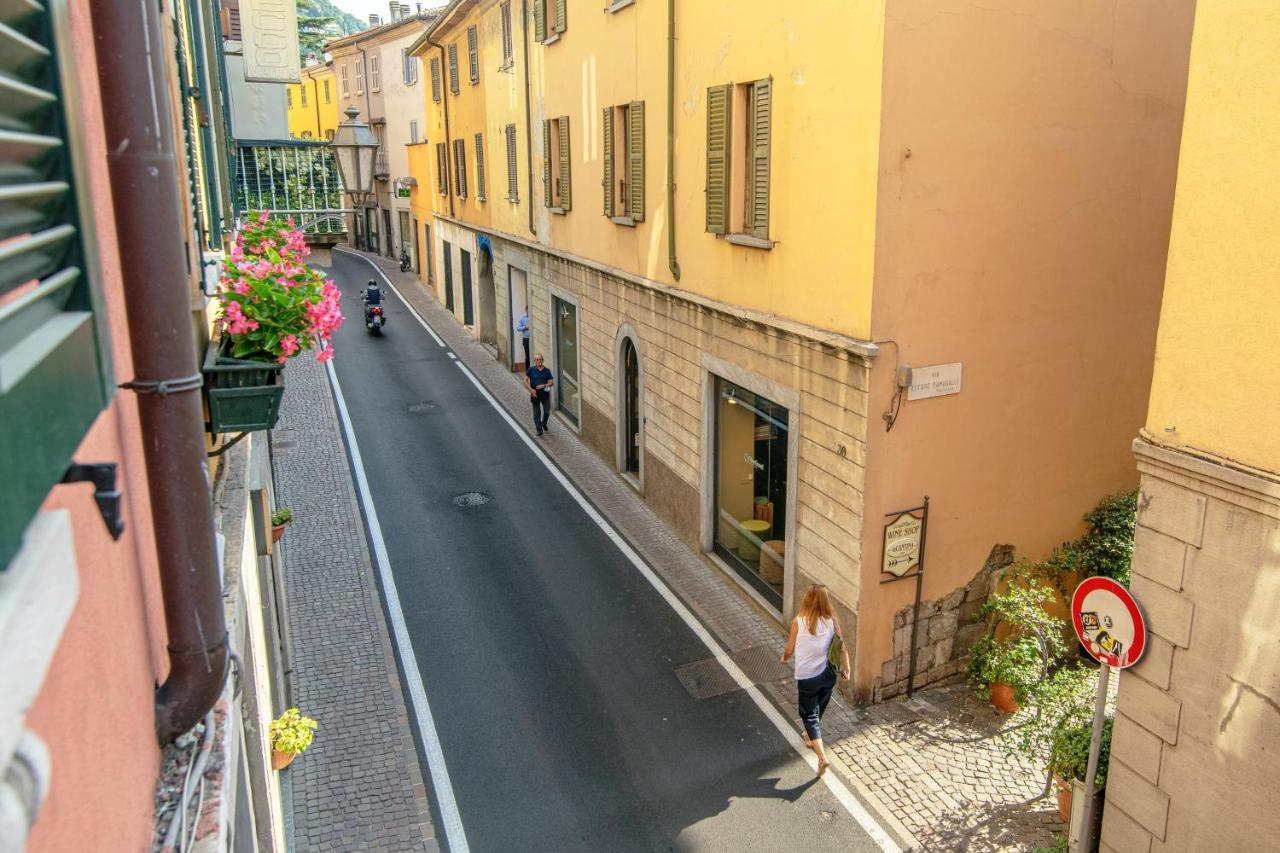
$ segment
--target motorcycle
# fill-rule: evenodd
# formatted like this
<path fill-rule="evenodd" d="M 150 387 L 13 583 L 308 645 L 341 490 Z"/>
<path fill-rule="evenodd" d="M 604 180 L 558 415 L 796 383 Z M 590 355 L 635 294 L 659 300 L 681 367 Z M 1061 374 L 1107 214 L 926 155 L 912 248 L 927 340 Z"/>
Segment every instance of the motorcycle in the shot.
<path fill-rule="evenodd" d="M 367 298 L 362 292 L 362 300 L 365 304 L 365 308 L 364 312 L 366 329 L 371 333 L 379 336 L 385 323 L 385 318 L 382 304 L 368 305 Z"/>
<path fill-rule="evenodd" d="M 400 260 L 400 272 L 406 272 L 410 271 L 412 264 L 410 257 L 406 251 L 402 249 L 402 254 Z"/>

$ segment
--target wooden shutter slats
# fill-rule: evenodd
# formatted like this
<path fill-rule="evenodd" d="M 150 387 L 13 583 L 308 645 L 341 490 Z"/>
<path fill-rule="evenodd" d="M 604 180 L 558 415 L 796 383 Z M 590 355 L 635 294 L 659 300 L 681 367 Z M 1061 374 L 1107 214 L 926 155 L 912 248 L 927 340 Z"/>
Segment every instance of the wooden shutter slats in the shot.
<path fill-rule="evenodd" d="M 441 86 L 441 75 L 440 62 L 438 57 L 432 57 L 429 64 L 430 68 L 432 95 L 433 101 L 440 102 L 442 97 Z"/>
<path fill-rule="evenodd" d="M 449 88 L 451 93 L 455 95 L 459 94 L 460 90 L 459 85 L 459 76 L 457 44 L 453 43 L 448 46 L 448 58 Z"/>
<path fill-rule="evenodd" d="M 534 27 L 535 33 L 535 40 L 539 42 L 545 41 L 547 37 L 547 29 L 546 10 L 545 6 L 546 0 L 533 0 Z"/>
<path fill-rule="evenodd" d="M 728 229 L 729 165 L 728 153 L 730 129 L 730 112 L 732 84 L 707 89 L 707 163 L 706 186 L 706 231 L 715 234 L 725 234 Z"/>
<path fill-rule="evenodd" d="M 566 30 L 567 24 L 567 19 L 566 0 L 555 0 L 554 7 L 554 23 L 553 28 L 556 33 L 562 33 Z"/>
<path fill-rule="evenodd" d="M 470 82 L 474 84 L 479 82 L 478 39 L 476 26 L 470 26 L 467 31 L 469 70 L 469 76 Z"/>
<path fill-rule="evenodd" d="M 771 80 L 760 80 L 752 84 L 750 94 L 750 111 L 748 127 L 747 200 L 745 216 L 745 225 L 747 233 L 763 239 L 768 239 L 769 209 L 769 174 L 771 142 Z"/>
<path fill-rule="evenodd" d="M 560 208 L 566 212 L 571 210 L 571 168 L 570 145 L 569 116 L 561 116 L 558 120 L 558 131 L 560 195 Z"/>
<path fill-rule="evenodd" d="M 543 152 L 544 198 L 544 205 L 550 209 L 553 205 L 552 163 L 551 140 L 551 120 L 543 120 L 543 137 L 544 141 Z"/>
<path fill-rule="evenodd" d="M 476 165 L 477 180 L 476 185 L 476 194 L 477 200 L 482 201 L 486 200 L 486 182 L 483 137 L 482 133 L 475 133 Z"/>
<path fill-rule="evenodd" d="M 628 117 L 628 178 L 629 184 L 627 201 L 628 213 L 631 219 L 638 222 L 644 219 L 645 196 L 644 191 L 645 170 L 644 149 L 645 122 L 644 117 L 644 102 L 636 101 L 629 104 Z"/>
<path fill-rule="evenodd" d="M 508 124 L 506 129 L 507 174 L 508 182 L 508 200 L 513 201 L 518 201 L 518 170 L 517 161 L 516 128 L 515 124 Z"/>
<path fill-rule="evenodd" d="M 603 193 L 603 215 L 611 218 L 614 214 L 614 185 L 615 181 L 614 166 L 614 106 L 603 107 L 602 129 L 603 143 L 603 153 L 602 157 L 603 173 L 602 183 Z"/>

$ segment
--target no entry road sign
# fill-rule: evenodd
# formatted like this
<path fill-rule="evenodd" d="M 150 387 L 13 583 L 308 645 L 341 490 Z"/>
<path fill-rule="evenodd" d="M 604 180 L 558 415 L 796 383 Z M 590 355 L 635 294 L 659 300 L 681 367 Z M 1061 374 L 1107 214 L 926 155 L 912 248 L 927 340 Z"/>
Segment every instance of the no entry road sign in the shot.
<path fill-rule="evenodd" d="M 1138 663 L 1147 642 L 1145 623 L 1136 601 L 1126 588 L 1111 578 L 1103 577 L 1090 577 L 1081 582 L 1073 594 L 1071 612 L 1075 632 L 1088 653 L 1100 663 L 1122 669 Z"/>

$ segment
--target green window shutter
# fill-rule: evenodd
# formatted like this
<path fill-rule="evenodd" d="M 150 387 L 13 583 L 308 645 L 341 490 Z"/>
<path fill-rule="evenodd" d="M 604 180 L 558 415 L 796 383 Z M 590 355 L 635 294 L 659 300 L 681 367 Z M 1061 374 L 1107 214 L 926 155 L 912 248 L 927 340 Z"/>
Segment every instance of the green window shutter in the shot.
<path fill-rule="evenodd" d="M 94 260 L 86 251 L 92 239 L 82 231 L 59 70 L 71 68 L 70 45 L 58 44 L 68 22 L 60 20 L 56 37 L 53 16 L 37 4 L 0 3 L 0 135 L 0 484 L 0 571 L 9 564 L 20 547 L 23 532 L 52 487 L 59 482 L 83 438 L 113 393 L 108 340 L 94 281 L 90 278 Z"/>
<path fill-rule="evenodd" d="M 769 180 L 771 105 L 771 80 L 758 80 L 751 86 L 748 125 L 748 150 L 745 225 L 747 233 L 762 239 L 768 239 L 769 213 Z"/>
<path fill-rule="evenodd" d="M 446 144 L 442 142 L 436 144 L 437 164 L 438 188 L 439 194 L 443 196 L 447 195 L 449 183 Z"/>
<path fill-rule="evenodd" d="M 518 201 L 518 177 L 516 128 L 515 124 L 507 124 L 506 129 L 506 150 L 507 160 L 508 200 L 513 201 Z"/>
<path fill-rule="evenodd" d="M 569 116 L 560 116 L 558 120 L 559 174 L 560 180 L 560 208 L 567 212 L 571 209 L 571 170 Z"/>
<path fill-rule="evenodd" d="M 455 191 L 457 198 L 463 199 L 467 198 L 466 152 L 466 144 L 464 139 L 454 140 L 454 153 Z"/>
<path fill-rule="evenodd" d="M 541 42 L 545 41 L 547 37 L 547 30 L 546 11 L 545 6 L 546 0 L 533 0 L 535 40 Z"/>
<path fill-rule="evenodd" d="M 453 43 L 448 46 L 448 57 L 449 89 L 452 94 L 456 95 L 460 93 L 459 84 L 459 76 L 457 44 Z"/>
<path fill-rule="evenodd" d="M 629 137 L 628 156 L 628 178 L 629 184 L 628 201 L 628 214 L 633 221 L 643 221 L 645 204 L 644 185 L 645 175 L 644 152 L 645 123 L 644 118 L 644 102 L 636 101 L 629 104 L 628 117 L 628 133 Z"/>
<path fill-rule="evenodd" d="M 477 29 L 474 25 L 467 29 L 469 68 L 469 78 L 471 83 L 475 84 L 479 82 L 479 69 L 478 52 Z"/>
<path fill-rule="evenodd" d="M 566 15 L 566 0 L 555 0 L 554 5 L 554 23 L 553 28 L 556 33 L 564 33 L 567 24 Z"/>
<path fill-rule="evenodd" d="M 544 192 L 544 205 L 549 208 L 553 206 L 553 190 L 551 165 L 552 161 L 551 150 L 551 120 L 543 120 L 543 137 L 544 141 L 543 158 Z"/>
<path fill-rule="evenodd" d="M 477 178 L 476 185 L 476 197 L 478 201 L 482 201 L 486 200 L 486 185 L 484 152 L 483 137 L 482 133 L 475 133 L 476 169 Z"/>
<path fill-rule="evenodd" d="M 442 97 L 441 88 L 441 73 L 439 57 L 431 57 L 430 62 L 431 88 L 433 101 L 440 102 Z"/>
<path fill-rule="evenodd" d="M 730 112 L 732 84 L 707 89 L 707 156 L 706 193 L 706 231 L 715 234 L 725 234 L 728 229 L 729 179 L 730 164 L 729 160 Z"/>
<path fill-rule="evenodd" d="M 604 107 L 602 120 L 603 142 L 603 154 L 602 158 L 603 172 L 602 184 L 603 190 L 603 215 L 611 218 L 614 214 L 614 148 L 613 107 Z"/>

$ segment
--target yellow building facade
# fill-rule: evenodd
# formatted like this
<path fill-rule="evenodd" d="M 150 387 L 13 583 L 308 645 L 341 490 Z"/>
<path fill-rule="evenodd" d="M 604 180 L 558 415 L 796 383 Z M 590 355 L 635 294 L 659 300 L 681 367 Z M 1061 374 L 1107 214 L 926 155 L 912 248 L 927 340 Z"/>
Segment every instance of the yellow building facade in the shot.
<path fill-rule="evenodd" d="M 326 140 L 332 139 L 339 121 L 336 85 L 331 63 L 318 63 L 302 68 L 300 83 L 287 85 L 288 130 L 291 138 Z"/>
<path fill-rule="evenodd" d="M 1276 654 L 1280 639 L 1273 610 L 1280 591 L 1280 388 L 1265 375 L 1280 359 L 1280 243 L 1269 237 L 1280 220 L 1280 154 L 1273 143 L 1280 130 L 1280 7 L 1255 0 L 1200 0 L 1197 7 L 1167 272 L 1147 424 L 1133 446 L 1142 478 L 1131 587 L 1144 610 L 1151 637 L 1143 660 L 1121 677 L 1102 841 L 1113 850 L 1248 849 L 1280 834 L 1280 822 L 1269 794 L 1280 781 L 1280 771 L 1271 757 L 1278 748 Z"/>
<path fill-rule="evenodd" d="M 1026 10 L 1012 0 L 979 11 L 957 0 L 940 3 L 947 15 L 887 0 L 800 9 L 751 0 L 667 4 L 650 0 L 529 1 L 454 0 L 414 48 L 426 68 L 429 155 L 415 157 L 415 209 L 432 215 L 432 291 L 518 376 L 525 364 L 520 318 L 528 320 L 529 345 L 557 373 L 556 413 L 706 559 L 707 570 L 785 624 L 812 583 L 827 585 L 855 646 L 855 695 L 871 700 L 958 675 L 974 615 L 967 589 L 984 585 L 1008 542 L 1033 558 L 1074 534 L 1078 518 L 1102 496 L 1133 487 L 1127 443 L 1143 422 L 1164 268 L 1191 19 L 1191 0 Z M 918 506 L 927 493 L 933 502 L 921 635 L 929 644 L 908 673 L 911 583 L 883 583 L 883 518 L 891 511 Z M 1160 108 L 1143 109 L 1122 94 L 1129 85 Z M 478 198 L 477 133 L 483 150 L 485 198 Z M 936 60 L 953 55 L 963 75 Z"/>

